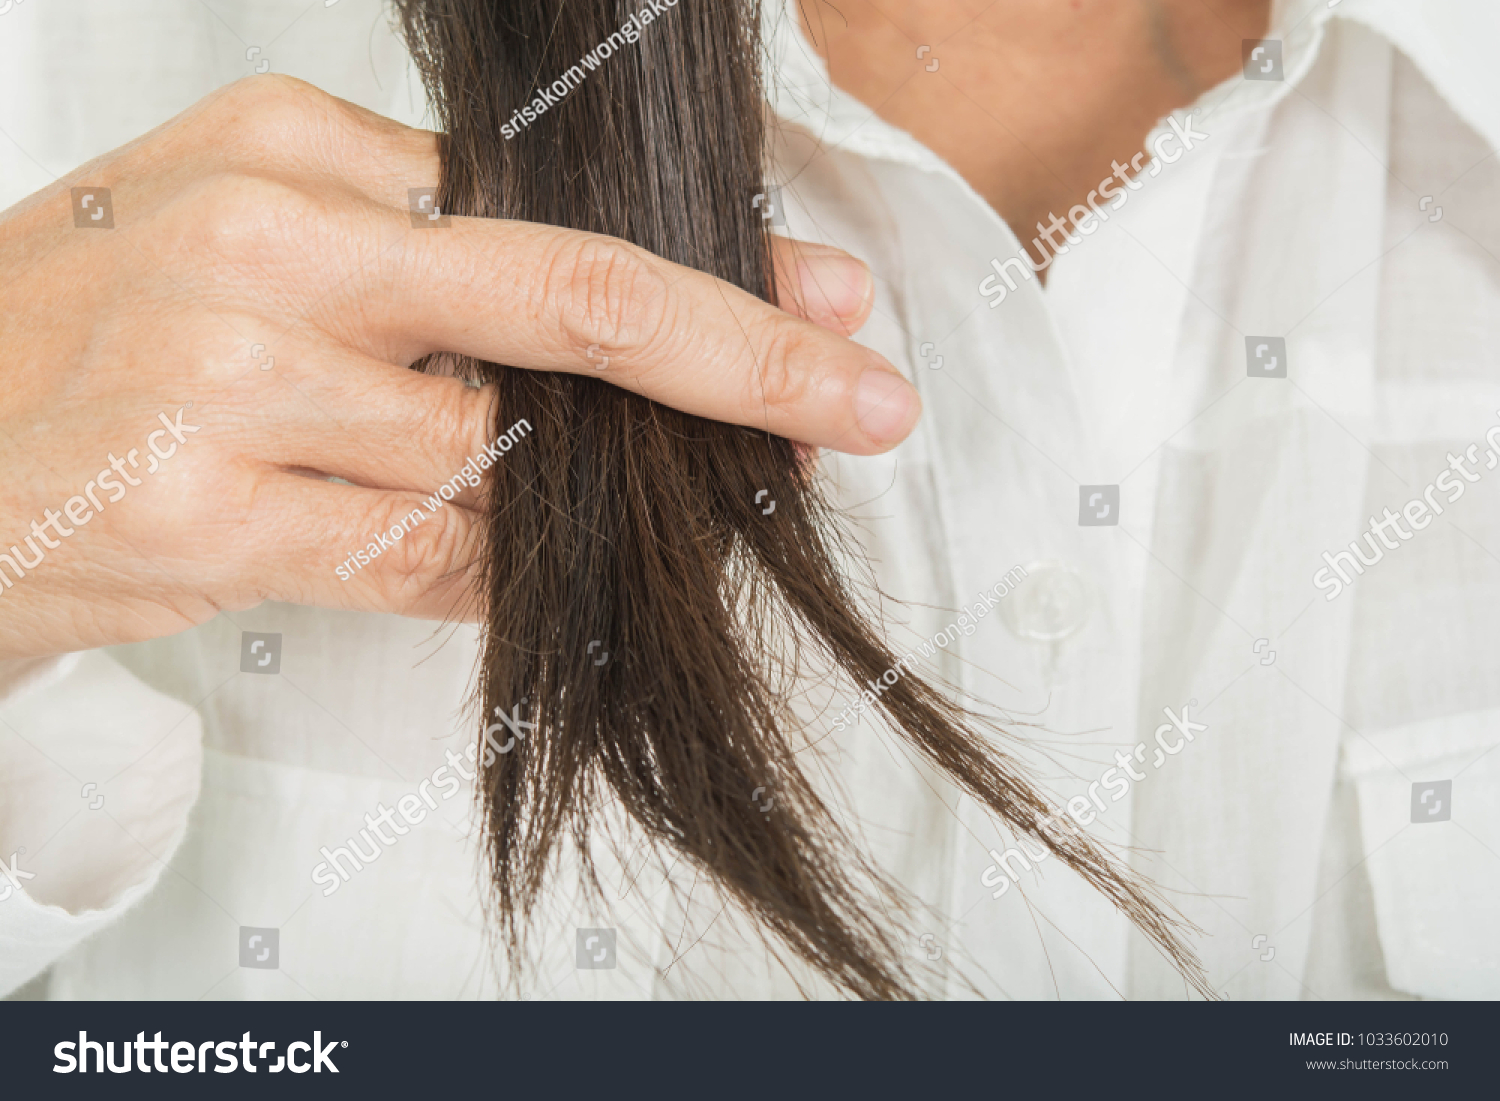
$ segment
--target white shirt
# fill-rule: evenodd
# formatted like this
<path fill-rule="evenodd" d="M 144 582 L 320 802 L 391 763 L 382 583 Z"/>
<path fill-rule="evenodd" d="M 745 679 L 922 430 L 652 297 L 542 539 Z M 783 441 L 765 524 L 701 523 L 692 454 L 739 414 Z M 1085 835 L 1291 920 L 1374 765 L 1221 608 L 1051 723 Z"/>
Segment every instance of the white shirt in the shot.
<path fill-rule="evenodd" d="M 1021 566 L 1027 577 L 923 664 L 1012 721 L 1015 743 L 1062 801 L 1081 796 L 1096 837 L 1125 847 L 1203 932 L 1195 941 L 1215 988 L 1230 997 L 1491 997 L 1500 992 L 1500 753 L 1500 475 L 1485 472 L 1486 434 L 1500 419 L 1493 351 L 1500 333 L 1500 83 L 1486 54 L 1500 37 L 1498 16 L 1479 0 L 1305 0 L 1276 11 L 1284 80 L 1230 80 L 1175 116 L 1208 137 L 1150 175 L 1052 267 L 1046 288 L 1024 278 L 993 307 L 992 264 L 1021 253 L 1015 235 L 939 157 L 837 89 L 789 19 L 772 17 L 779 132 L 773 158 L 790 235 L 840 245 L 874 267 L 876 312 L 858 338 L 902 367 L 921 390 L 926 414 L 910 441 L 883 458 L 824 457 L 837 502 L 849 509 L 886 602 L 880 611 L 897 654 L 921 647 Z M 481 997 L 510 990 L 485 941 L 469 787 L 450 790 L 446 757 L 473 741 L 472 717 L 459 714 L 476 656 L 474 630 L 268 603 L 172 638 L 31 665 L 0 711 L 0 857 L 21 870 L 0 907 L 0 991 L 48 970 L 51 997 Z M 413 125 L 422 119 L 421 91 L 374 0 L 307 9 L 299 0 L 221 4 L 31 2 L 0 18 L 0 204 L 12 202 L 145 131 L 261 61 Z M 922 905 L 912 951 L 932 963 L 934 997 L 1183 997 L 1184 984 L 1105 901 L 1053 861 L 1022 870 L 998 899 L 995 857 L 1016 842 L 871 717 L 832 733 L 854 690 L 812 687 L 796 705 L 818 747 L 807 759 L 869 851 Z M 619 864 L 602 852 L 607 909 L 586 913 L 564 868 L 544 911 L 533 971 L 518 978 L 526 997 L 777 997 L 830 991 L 762 948 L 750 928 L 682 869 L 645 866 L 626 838 Z M 1478 477 L 1438 518 L 1395 542 L 1332 600 L 1313 578 L 1387 507 L 1398 513 L 1475 443 Z M 245 631 L 281 634 L 279 673 L 240 672 Z M 580 968 L 579 946 L 591 928 L 616 929 L 614 968 Z M 377 856 L 345 879 L 326 866 L 352 840 Z M 388 842 L 360 836 L 366 815 L 406 806 Z"/>

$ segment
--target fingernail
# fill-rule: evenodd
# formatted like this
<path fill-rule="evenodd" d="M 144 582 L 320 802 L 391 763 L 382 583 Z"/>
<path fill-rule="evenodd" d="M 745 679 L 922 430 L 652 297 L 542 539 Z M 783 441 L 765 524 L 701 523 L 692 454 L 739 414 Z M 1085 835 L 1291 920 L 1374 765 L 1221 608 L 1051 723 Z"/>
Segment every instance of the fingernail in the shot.
<path fill-rule="evenodd" d="M 808 312 L 834 318 L 850 318 L 858 315 L 873 297 L 874 281 L 869 268 L 858 260 L 845 254 L 811 255 L 805 253 L 798 258 L 799 286 Z"/>
<path fill-rule="evenodd" d="M 876 367 L 866 368 L 860 379 L 855 396 L 855 416 L 860 427 L 871 440 L 882 445 L 891 445 L 907 437 L 921 412 L 921 403 L 915 389 L 893 370 Z"/>

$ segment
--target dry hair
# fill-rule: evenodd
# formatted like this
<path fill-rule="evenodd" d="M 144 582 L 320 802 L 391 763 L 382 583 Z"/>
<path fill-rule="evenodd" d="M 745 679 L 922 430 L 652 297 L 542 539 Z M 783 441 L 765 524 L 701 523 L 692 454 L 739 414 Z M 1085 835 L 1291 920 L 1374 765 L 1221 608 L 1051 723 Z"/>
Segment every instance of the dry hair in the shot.
<path fill-rule="evenodd" d="M 790 951 L 847 994 L 868 999 L 917 998 L 922 988 L 897 917 L 905 903 L 855 847 L 797 764 L 798 737 L 778 696 L 774 652 L 811 655 L 863 685 L 897 664 L 836 565 L 836 521 L 789 440 L 677 412 L 587 374 L 546 373 L 445 356 L 428 361 L 496 385 L 495 432 L 525 417 L 535 433 L 489 473 L 483 555 L 487 620 L 477 696 L 484 716 L 513 711 L 536 728 L 505 755 L 488 752 L 480 774 L 493 925 L 517 973 L 529 925 L 568 840 L 582 859 L 584 887 L 599 895 L 589 846 L 614 801 L 656 849 L 679 857 L 752 918 L 775 951 Z M 510 140 L 501 133 L 519 109 L 622 26 L 641 5 L 620 0 L 395 0 L 401 24 L 443 132 L 439 208 L 450 214 L 549 223 L 622 239 L 774 301 L 768 234 L 750 196 L 764 189 L 765 127 L 758 0 L 680 0 Z M 887 725 L 1017 834 L 1033 838 L 1104 894 L 1140 928 L 1200 992 L 1212 996 L 1177 918 L 1152 886 L 1065 818 L 1044 829 L 1053 808 L 982 721 L 918 675 L 906 674 L 878 698 Z M 776 794 L 769 816 L 750 795 L 761 786 Z M 756 496 L 764 489 L 777 503 L 767 516 Z M 598 664 L 598 639 L 611 660 Z"/>

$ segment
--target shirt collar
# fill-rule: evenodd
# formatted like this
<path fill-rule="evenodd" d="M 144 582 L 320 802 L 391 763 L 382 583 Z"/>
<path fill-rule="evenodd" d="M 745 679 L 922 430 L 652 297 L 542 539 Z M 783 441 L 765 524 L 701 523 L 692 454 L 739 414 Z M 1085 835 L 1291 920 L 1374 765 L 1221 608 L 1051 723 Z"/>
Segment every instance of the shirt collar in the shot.
<path fill-rule="evenodd" d="M 816 137 L 825 148 L 835 148 L 859 155 L 947 173 L 953 172 L 938 156 L 910 134 L 884 121 L 870 108 L 832 84 L 826 65 L 800 29 L 797 0 L 765 0 L 763 7 L 763 36 L 767 51 L 766 88 L 772 111 L 783 121 L 797 125 Z"/>
<path fill-rule="evenodd" d="M 1426 0 L 1419 6 L 1408 0 L 1334 0 L 1276 0 L 1270 38 L 1281 42 L 1284 81 L 1248 80 L 1238 74 L 1203 94 L 1195 103 L 1172 113 L 1182 120 L 1189 114 L 1206 126 L 1244 113 L 1271 108 L 1306 76 L 1317 60 L 1331 19 L 1344 18 L 1366 23 L 1408 54 L 1459 115 L 1485 137 L 1492 148 L 1500 148 L 1500 70 L 1486 54 L 1500 38 L 1500 17 L 1491 0 Z M 826 66 L 801 30 L 795 0 L 767 0 L 764 6 L 768 93 L 772 110 L 782 120 L 805 129 L 825 146 L 957 177 L 953 169 L 912 135 L 884 121 L 870 108 L 832 84 Z"/>
<path fill-rule="evenodd" d="M 1500 149 L 1500 71 L 1493 56 L 1496 42 L 1500 40 L 1500 6 L 1492 0 L 1363 0 L 1343 0 L 1334 11 L 1373 28 L 1406 54 L 1454 111 L 1494 149 Z"/>

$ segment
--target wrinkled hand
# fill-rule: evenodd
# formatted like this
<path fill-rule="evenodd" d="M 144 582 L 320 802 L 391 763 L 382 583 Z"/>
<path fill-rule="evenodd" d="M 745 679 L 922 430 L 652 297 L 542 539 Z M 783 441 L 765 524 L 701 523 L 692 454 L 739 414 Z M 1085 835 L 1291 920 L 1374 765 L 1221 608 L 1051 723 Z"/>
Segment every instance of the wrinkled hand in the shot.
<path fill-rule="evenodd" d="M 832 249 L 777 243 L 778 288 L 801 319 L 701 273 L 674 265 L 618 240 L 528 223 L 459 218 L 431 233 L 414 227 L 407 191 L 439 180 L 435 135 L 396 124 L 280 75 L 246 79 L 214 94 L 171 122 L 0 215 L 0 333 L 5 381 L 0 397 L 0 660 L 162 637 L 267 599 L 433 617 L 452 615 L 473 582 L 478 490 L 466 490 L 345 581 L 335 568 L 377 531 L 389 531 L 489 442 L 492 391 L 406 369 L 420 357 L 441 350 L 542 370 L 588 373 L 683 410 L 862 455 L 883 451 L 907 435 L 919 411 L 916 396 L 884 359 L 846 339 L 869 314 L 872 280 L 863 265 Z M 76 227 L 71 189 L 82 184 L 94 195 Z M 113 229 L 92 228 L 105 197 L 108 188 Z"/>

